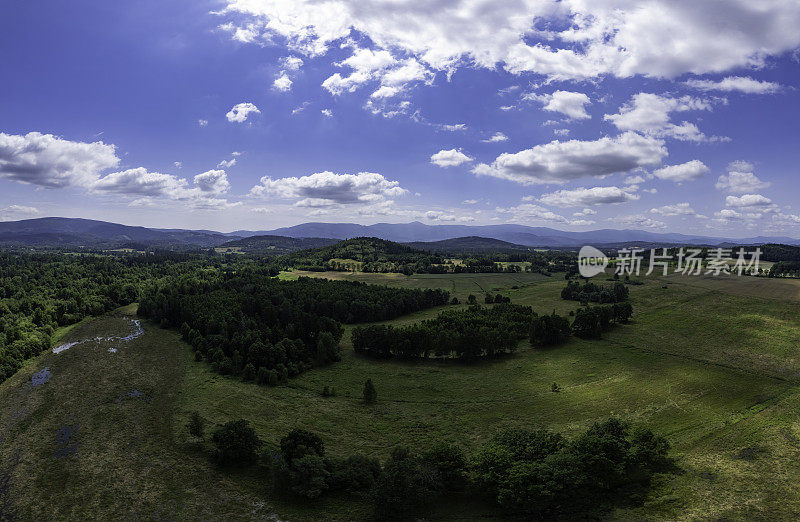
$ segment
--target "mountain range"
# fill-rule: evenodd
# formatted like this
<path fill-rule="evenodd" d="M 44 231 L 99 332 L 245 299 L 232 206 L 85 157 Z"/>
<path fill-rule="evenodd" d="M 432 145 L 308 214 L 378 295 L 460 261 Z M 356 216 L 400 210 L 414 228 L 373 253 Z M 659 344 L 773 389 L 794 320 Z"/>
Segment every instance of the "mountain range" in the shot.
<path fill-rule="evenodd" d="M 164 229 L 149 228 L 76 218 L 47 217 L 27 220 L 0 222 L 0 245 L 23 247 L 77 248 L 122 248 L 150 247 L 188 249 L 217 247 L 232 242 L 256 236 L 279 236 L 284 238 L 311 239 L 307 241 L 288 241 L 273 237 L 260 240 L 264 244 L 273 243 L 283 249 L 309 248 L 338 240 L 356 237 L 375 237 L 401 243 L 414 243 L 415 248 L 425 247 L 419 243 L 428 243 L 429 249 L 442 249 L 445 245 L 433 243 L 461 238 L 459 245 L 477 248 L 491 248 L 493 243 L 480 243 L 474 238 L 486 238 L 502 242 L 493 244 L 503 249 L 525 247 L 579 247 L 585 245 L 617 245 L 637 243 L 652 245 L 694 244 L 715 246 L 720 245 L 781 243 L 795 245 L 800 244 L 799 239 L 776 236 L 760 236 L 744 238 L 729 238 L 625 229 L 621 230 L 605 229 L 583 232 L 575 232 L 513 224 L 483 225 L 429 225 L 418 222 L 400 224 L 380 223 L 372 225 L 363 225 L 348 223 L 308 223 L 271 230 L 254 231 L 242 230 L 226 233 L 208 230 Z M 252 239 L 243 244 L 258 242 Z"/>

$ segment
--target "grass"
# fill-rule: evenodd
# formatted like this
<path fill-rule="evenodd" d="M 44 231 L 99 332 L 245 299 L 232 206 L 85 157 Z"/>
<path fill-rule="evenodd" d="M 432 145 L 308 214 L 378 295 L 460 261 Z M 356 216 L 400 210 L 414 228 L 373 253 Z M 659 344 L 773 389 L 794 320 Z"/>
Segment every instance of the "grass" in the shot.
<path fill-rule="evenodd" d="M 634 323 L 616 328 L 599 341 L 574 340 L 553 350 L 533 350 L 524 341 L 515 355 L 483 363 L 374 361 L 354 355 L 345 336 L 342 362 L 303 374 L 283 387 L 265 388 L 213 374 L 207 365 L 194 363 L 189 348 L 172 332 L 145 324 L 145 334 L 110 355 L 104 343 L 78 345 L 59 355 L 45 354 L 0 386 L 0 469 L 10 472 L 16 512 L 22 519 L 151 518 L 266 518 L 275 513 L 292 520 L 363 519 L 369 512 L 365 499 L 335 496 L 307 504 L 285 502 L 270 496 L 267 476 L 260 471 L 232 472 L 217 469 L 183 427 L 193 410 L 216 425 L 238 417 L 248 419 L 271 448 L 291 429 L 299 426 L 321 434 L 331 455 L 345 456 L 357 452 L 384 458 L 397 443 L 421 450 L 437 439 L 450 439 L 470 452 L 502 427 L 545 427 L 571 435 L 611 415 L 651 427 L 669 438 L 683 473 L 658 476 L 653 492 L 642 505 L 616 511 L 617 519 L 796 519 L 800 514 L 800 491 L 792 485 L 800 470 L 800 313 L 794 281 L 755 278 L 719 279 L 672 276 L 646 279 L 644 285 L 630 287 L 635 312 Z M 580 305 L 558 298 L 564 279 L 533 274 L 468 274 L 418 275 L 291 272 L 281 277 L 307 275 L 419 288 L 445 288 L 464 301 L 469 293 L 499 292 L 542 313 L 567 313 Z M 446 499 L 429 518 L 469 520 L 493 515 L 492 508 L 470 499 Z M 83 323 L 62 334 L 65 341 L 124 331 L 127 311 Z M 56 459 L 55 433 L 64 425 L 78 425 L 76 454 Z M 368 377 L 379 391 L 377 405 L 362 405 L 361 390 Z M 33 388 L 25 382 L 45 365 L 54 373 L 49 383 Z M 399 318 L 392 323 L 407 323 L 434 316 L 443 307 Z M 117 399 L 136 388 L 148 399 Z M 336 397 L 321 397 L 324 385 L 336 389 Z M 553 381 L 560 385 L 560 393 L 549 391 Z M 19 465 L 9 467 L 21 450 Z"/>

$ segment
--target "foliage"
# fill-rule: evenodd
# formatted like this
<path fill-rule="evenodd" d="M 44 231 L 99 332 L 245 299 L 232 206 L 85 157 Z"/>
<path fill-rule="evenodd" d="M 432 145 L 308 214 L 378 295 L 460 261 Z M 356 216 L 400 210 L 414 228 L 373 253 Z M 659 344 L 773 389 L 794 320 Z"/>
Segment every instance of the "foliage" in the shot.
<path fill-rule="evenodd" d="M 261 384 L 274 385 L 313 367 L 325 365 L 339 360 L 339 342 L 343 333 L 341 322 L 354 322 L 383 320 L 433 306 L 448 304 L 449 293 L 437 290 L 415 290 L 384 287 L 354 282 L 301 278 L 296 281 L 281 281 L 272 277 L 272 269 L 254 267 L 233 273 L 192 273 L 146 289 L 140 301 L 139 314 L 166 325 L 180 325 L 183 338 L 219 373 L 241 376 L 245 380 L 255 380 Z"/>
<path fill-rule="evenodd" d="M 535 346 L 551 346 L 563 343 L 570 337 L 570 324 L 567 318 L 560 316 L 554 312 L 550 315 L 538 316 L 534 317 L 531 323 L 530 338 L 531 344 Z"/>
<path fill-rule="evenodd" d="M 371 379 L 367 379 L 364 386 L 363 391 L 363 399 L 366 404 L 374 404 L 377 400 L 377 392 L 375 387 Z"/>
<path fill-rule="evenodd" d="M 611 285 L 602 285 L 587 281 L 582 284 L 577 281 L 568 281 L 567 286 L 562 289 L 561 295 L 562 299 L 579 301 L 583 303 L 593 302 L 600 303 L 617 303 L 622 302 L 628 299 L 629 291 L 627 287 L 622 283 L 616 282 Z"/>
<path fill-rule="evenodd" d="M 352 334 L 353 349 L 357 352 L 380 358 L 398 357 L 403 358 L 451 357 L 466 360 L 513 352 L 519 340 L 526 338 L 529 334 L 532 311 L 530 307 L 503 303 L 490 308 L 474 305 L 465 310 L 449 310 L 441 312 L 435 319 L 400 327 L 377 325 L 354 328 Z"/>
<path fill-rule="evenodd" d="M 237 420 L 228 422 L 216 430 L 212 436 L 212 441 L 216 449 L 216 455 L 219 462 L 224 465 L 239 464 L 249 464 L 256 460 L 257 452 L 262 444 L 255 432 L 246 420 Z"/>
<path fill-rule="evenodd" d="M 204 438 L 205 432 L 205 420 L 201 417 L 199 413 L 195 411 L 191 414 L 189 422 L 187 424 L 187 428 L 190 434 L 194 437 L 200 439 Z"/>

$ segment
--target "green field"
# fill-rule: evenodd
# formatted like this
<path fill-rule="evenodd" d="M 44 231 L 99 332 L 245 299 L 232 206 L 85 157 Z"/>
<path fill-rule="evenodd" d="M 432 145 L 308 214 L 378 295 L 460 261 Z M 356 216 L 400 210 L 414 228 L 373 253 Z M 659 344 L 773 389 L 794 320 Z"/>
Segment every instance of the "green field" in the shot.
<path fill-rule="evenodd" d="M 10 476 L 12 506 L 20 519 L 192 519 L 347 520 L 367 517 L 370 503 L 359 497 L 335 496 L 302 505 L 273 498 L 266 473 L 256 470 L 234 473 L 217 469 L 183 428 L 190 412 L 196 410 L 214 425 L 236 418 L 247 418 L 266 442 L 273 445 L 294 426 L 321 434 L 329 454 L 343 456 L 358 452 L 384 458 L 397 443 L 421 450 L 437 439 L 449 439 L 471 452 L 501 427 L 545 427 L 571 435 L 612 415 L 649 426 L 670 439 L 681 472 L 660 475 L 647 501 L 611 514 L 616 519 L 787 520 L 800 516 L 800 410 L 800 286 L 794 281 L 759 278 L 723 279 L 674 276 L 646 279 L 645 285 L 630 287 L 635 321 L 608 332 L 600 342 L 575 339 L 555 349 L 534 350 L 524 341 L 515 355 L 483 363 L 372 361 L 354 355 L 345 334 L 342 362 L 307 372 L 278 388 L 266 388 L 213 374 L 207 365 L 193 362 L 192 353 L 176 333 L 145 324 L 145 335 L 126 343 L 93 342 L 77 345 L 58 355 L 44 354 L 0 386 L 0 478 Z M 446 289 L 463 301 L 470 294 L 501 293 L 542 313 L 567 313 L 579 304 L 558 298 L 565 279 L 534 274 L 467 274 L 421 275 L 291 272 L 281 277 L 316 276 L 408 287 Z M 65 334 L 64 341 L 123 334 L 129 326 L 130 307 L 110 316 L 82 323 Z M 429 519 L 471 520 L 492 518 L 493 509 L 466 498 L 452 498 L 432 508 Z M 371 377 L 378 390 L 378 404 L 367 407 L 360 402 L 361 387 Z M 438 310 L 427 310 L 391 321 L 404 324 L 435 316 Z M 50 381 L 34 387 L 27 381 L 46 366 L 53 373 Z M 78 426 L 66 444 L 55 437 L 64 426 Z M 323 385 L 335 388 L 336 397 L 321 397 Z M 555 381 L 562 392 L 549 391 Z"/>

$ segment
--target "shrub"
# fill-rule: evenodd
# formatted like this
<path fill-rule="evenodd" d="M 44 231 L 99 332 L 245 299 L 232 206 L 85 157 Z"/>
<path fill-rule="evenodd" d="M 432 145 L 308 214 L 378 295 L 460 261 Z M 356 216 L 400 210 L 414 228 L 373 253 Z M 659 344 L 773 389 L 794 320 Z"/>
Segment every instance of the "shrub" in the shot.
<path fill-rule="evenodd" d="M 221 464 L 227 465 L 232 464 L 249 464 L 255 460 L 257 451 L 262 445 L 255 432 L 246 420 L 237 420 L 228 422 L 214 432 L 212 436 L 212 441 L 216 448 L 217 453 L 217 457 Z"/>
<path fill-rule="evenodd" d="M 372 379 L 367 379 L 364 386 L 363 393 L 363 399 L 366 404 L 374 404 L 377 400 L 377 392 L 375 387 L 371 380 Z"/>
<path fill-rule="evenodd" d="M 282 454 L 287 463 L 309 454 L 313 454 L 323 458 L 324 454 L 324 444 L 321 438 L 317 435 L 311 432 L 301 429 L 294 429 L 279 441 Z"/>
<path fill-rule="evenodd" d="M 199 413 L 195 411 L 191 415 L 188 423 L 187 424 L 187 428 L 190 434 L 191 435 L 196 438 L 201 439 L 204 437 L 205 431 L 205 420 L 201 417 Z"/>
<path fill-rule="evenodd" d="M 375 515 L 378 520 L 406 520 L 418 514 L 428 497 L 428 491 L 425 486 L 418 460 L 411 455 L 408 449 L 399 447 L 393 450 L 376 484 L 373 495 L 375 506 Z"/>

